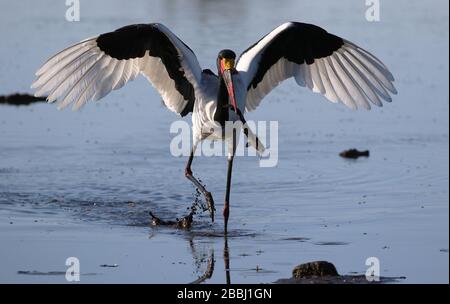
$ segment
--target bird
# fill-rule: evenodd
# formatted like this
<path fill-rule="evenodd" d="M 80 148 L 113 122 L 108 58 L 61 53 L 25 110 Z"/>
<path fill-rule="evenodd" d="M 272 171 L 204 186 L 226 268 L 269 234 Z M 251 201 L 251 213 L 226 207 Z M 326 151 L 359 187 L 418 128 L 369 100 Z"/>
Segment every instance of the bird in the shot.
<path fill-rule="evenodd" d="M 316 25 L 298 22 L 287 22 L 277 27 L 237 56 L 233 50 L 225 49 L 219 52 L 216 60 L 217 74 L 209 69 L 202 69 L 193 50 L 162 23 L 133 24 L 83 40 L 59 52 L 44 63 L 36 72 L 36 77 L 31 87 L 36 90 L 35 96 L 45 97 L 49 103 L 57 102 L 59 110 L 71 105 L 73 110 L 79 109 L 89 101 L 99 100 L 112 91 L 120 88 L 142 74 L 161 95 L 164 105 L 171 111 L 182 117 L 192 113 L 192 131 L 193 142 L 185 170 L 185 175 L 203 194 L 213 222 L 215 209 L 213 196 L 193 174 L 191 167 L 197 147 L 205 138 L 223 140 L 227 143 L 227 170 L 225 196 L 223 208 L 224 234 L 227 235 L 230 210 L 230 191 L 234 155 L 239 131 L 211 133 L 207 131 L 211 125 L 223 131 L 227 122 L 245 122 L 244 113 L 255 110 L 267 94 L 285 80 L 293 78 L 298 85 L 320 94 L 333 103 L 341 103 L 353 110 L 360 108 L 371 110 L 371 104 L 381 107 L 384 102 L 390 102 L 397 91 L 394 85 L 394 77 L 384 63 L 373 54 L 350 41 L 330 33 Z M 263 153 L 264 147 L 250 129 L 245 127 L 242 132 L 247 136 L 249 145 L 255 148 L 258 153 Z"/>

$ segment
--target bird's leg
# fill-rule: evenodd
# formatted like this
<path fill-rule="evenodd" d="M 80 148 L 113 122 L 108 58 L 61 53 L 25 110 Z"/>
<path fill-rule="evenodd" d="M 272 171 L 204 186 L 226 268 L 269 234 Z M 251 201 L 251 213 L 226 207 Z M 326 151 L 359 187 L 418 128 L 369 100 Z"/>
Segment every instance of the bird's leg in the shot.
<path fill-rule="evenodd" d="M 213 198 L 210 192 L 206 190 L 206 188 L 193 176 L 191 168 L 192 160 L 193 162 L 195 148 L 192 149 L 192 150 L 185 169 L 185 175 L 199 190 L 205 197 L 208 209 L 210 212 L 211 218 L 214 223 L 214 210 L 215 212 L 214 202 Z"/>
<path fill-rule="evenodd" d="M 262 147 L 264 151 L 264 146 L 261 142 L 256 134 L 249 134 L 249 128 L 246 121 L 244 116 L 238 107 L 236 110 L 231 106 L 233 105 L 228 104 L 223 107 L 228 107 L 237 114 L 244 128 L 243 127 L 243 131 L 246 137 L 250 140 L 250 136 L 253 136 L 254 138 L 255 144 L 255 148 L 258 152 L 260 146 L 261 147 Z M 247 142 L 247 146 L 248 148 L 248 144 Z"/>
<path fill-rule="evenodd" d="M 231 284 L 230 267 L 229 249 L 228 244 L 227 236 L 225 234 L 224 243 L 224 247 L 223 254 L 224 264 L 226 276 L 226 284 Z"/>
<path fill-rule="evenodd" d="M 229 208 L 230 210 L 229 201 L 230 196 L 231 180 L 232 170 L 233 160 L 234 156 L 232 156 L 228 158 L 227 182 L 226 187 L 226 192 L 224 206 L 223 212 L 224 220 L 224 233 L 227 234 L 227 230 L 229 214 Z"/>
<path fill-rule="evenodd" d="M 224 220 L 224 234 L 227 235 L 227 229 L 229 216 L 230 208 L 230 203 L 229 205 L 230 198 L 231 180 L 234 155 L 236 150 L 236 129 L 233 129 L 232 149 L 232 153 L 228 155 L 228 164 L 227 175 L 226 192 L 224 206 L 223 212 Z"/>

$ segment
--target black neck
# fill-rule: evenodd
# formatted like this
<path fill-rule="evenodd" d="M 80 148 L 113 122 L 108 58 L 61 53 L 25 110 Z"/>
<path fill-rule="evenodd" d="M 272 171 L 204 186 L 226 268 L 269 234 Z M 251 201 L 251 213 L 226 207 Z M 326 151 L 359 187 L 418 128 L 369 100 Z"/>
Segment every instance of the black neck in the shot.
<path fill-rule="evenodd" d="M 218 122 L 224 127 L 225 123 L 229 118 L 229 113 L 228 102 L 229 98 L 227 89 L 224 81 L 222 75 L 219 75 L 219 86 L 217 100 L 217 109 L 214 116 L 214 120 Z"/>

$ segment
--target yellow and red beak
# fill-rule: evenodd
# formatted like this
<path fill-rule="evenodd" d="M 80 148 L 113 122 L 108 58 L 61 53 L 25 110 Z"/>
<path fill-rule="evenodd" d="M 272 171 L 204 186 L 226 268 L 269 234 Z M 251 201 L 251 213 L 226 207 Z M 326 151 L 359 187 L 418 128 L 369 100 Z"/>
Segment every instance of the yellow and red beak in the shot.
<path fill-rule="evenodd" d="M 237 114 L 237 104 L 235 99 L 234 84 L 233 86 L 232 72 L 234 69 L 234 59 L 224 58 L 220 60 L 220 65 L 221 73 L 225 83 L 228 93 L 231 104 L 234 109 L 234 110 Z"/>

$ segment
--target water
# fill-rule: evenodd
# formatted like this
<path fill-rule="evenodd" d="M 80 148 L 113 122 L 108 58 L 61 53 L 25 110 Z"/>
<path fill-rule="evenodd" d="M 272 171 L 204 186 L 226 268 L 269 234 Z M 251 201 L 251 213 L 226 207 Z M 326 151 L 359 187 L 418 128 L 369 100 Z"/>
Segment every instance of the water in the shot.
<path fill-rule="evenodd" d="M 277 25 L 289 20 L 313 23 L 365 47 L 382 59 L 394 74 L 399 95 L 394 97 L 394 102 L 368 112 L 352 112 L 288 81 L 271 93 L 257 111 L 247 114 L 247 119 L 279 121 L 279 162 L 276 168 L 259 168 L 257 158 L 236 158 L 232 186 L 229 249 L 231 282 L 271 282 L 290 275 L 294 265 L 314 260 L 330 260 L 341 274 L 364 273 L 366 257 L 379 257 L 382 276 L 407 276 L 402 282 L 448 282 L 449 181 L 448 134 L 448 50 L 448 2 L 391 1 L 383 3 L 380 22 L 370 23 L 365 21 L 365 1 L 286 1 L 281 5 L 275 1 L 112 1 L 81 1 L 81 22 L 65 22 L 65 2 L 48 0 L 37 3 L 33 1 L 5 1 L 1 2 L 0 93 L 28 92 L 36 70 L 50 55 L 79 40 L 132 23 L 163 22 L 195 51 L 203 68 L 215 69 L 215 57 L 219 49 L 230 48 L 239 53 Z M 204 271 L 212 253 L 216 262 L 213 276 L 205 282 L 226 283 L 225 267 L 222 262 L 225 244 L 223 237 L 210 237 L 209 232 L 219 234 L 223 229 L 221 213 L 226 177 L 226 159 L 201 157 L 194 159 L 193 170 L 205 183 L 214 196 L 218 211 L 217 221 L 212 225 L 207 215 L 198 216 L 190 233 L 167 228 L 149 228 L 148 210 L 168 219 L 182 216 L 193 201 L 194 188 L 184 177 L 185 158 L 174 158 L 169 154 L 170 125 L 177 117 L 162 107 L 159 95 L 142 77 L 99 102 L 88 104 L 81 112 L 57 111 L 53 105 L 39 104 L 27 107 L 0 106 L 0 216 L 1 221 L 0 282 L 21 282 L 64 281 L 63 277 L 17 275 L 18 270 L 59 271 L 67 256 L 79 256 L 84 262 L 84 272 L 103 274 L 84 277 L 84 282 L 192 282 Z M 356 160 L 341 159 L 338 152 L 353 147 L 370 150 L 370 157 Z M 116 269 L 97 268 L 110 261 L 121 265 Z"/>

